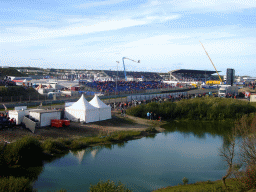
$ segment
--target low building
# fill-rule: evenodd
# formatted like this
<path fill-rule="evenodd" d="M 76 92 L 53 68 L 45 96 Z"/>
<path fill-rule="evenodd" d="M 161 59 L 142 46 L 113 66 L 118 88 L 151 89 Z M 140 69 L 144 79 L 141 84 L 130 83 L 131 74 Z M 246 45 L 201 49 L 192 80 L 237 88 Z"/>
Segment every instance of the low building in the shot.
<path fill-rule="evenodd" d="M 22 106 L 18 107 L 14 107 L 16 108 L 13 110 L 9 110 L 8 114 L 10 118 L 10 119 L 14 119 L 16 123 L 16 125 L 20 125 L 22 123 L 24 116 L 29 114 L 29 111 L 27 110 L 27 106 Z"/>
<path fill-rule="evenodd" d="M 51 120 L 56 119 L 61 119 L 61 111 L 53 110 L 46 110 L 40 109 L 37 109 L 29 111 L 29 116 L 31 119 L 35 119 L 39 123 L 39 127 L 41 127 L 50 126 L 51 124 Z"/>

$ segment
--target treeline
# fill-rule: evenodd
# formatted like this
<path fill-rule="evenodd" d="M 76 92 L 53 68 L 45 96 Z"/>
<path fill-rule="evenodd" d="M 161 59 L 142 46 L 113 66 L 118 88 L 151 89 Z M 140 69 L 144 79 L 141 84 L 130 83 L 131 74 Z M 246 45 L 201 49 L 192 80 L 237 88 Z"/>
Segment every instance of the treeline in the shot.
<path fill-rule="evenodd" d="M 161 117 L 161 119 L 166 120 L 184 119 L 189 120 L 206 120 L 211 121 L 216 120 L 239 119 L 245 114 L 249 114 L 255 112 L 256 112 L 256 108 L 252 105 L 246 101 L 242 101 L 234 99 L 221 98 L 209 97 L 203 98 L 198 98 L 187 100 L 183 100 L 175 102 L 169 102 L 159 103 L 153 102 L 148 104 L 144 104 L 131 108 L 127 110 L 127 114 L 132 115 L 138 117 L 147 118 L 147 112 L 156 113 L 157 117 Z"/>

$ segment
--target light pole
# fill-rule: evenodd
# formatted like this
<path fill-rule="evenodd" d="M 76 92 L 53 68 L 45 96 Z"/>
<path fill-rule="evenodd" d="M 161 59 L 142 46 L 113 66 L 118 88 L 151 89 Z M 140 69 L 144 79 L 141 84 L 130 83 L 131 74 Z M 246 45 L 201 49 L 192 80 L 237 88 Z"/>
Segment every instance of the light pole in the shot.
<path fill-rule="evenodd" d="M 140 63 L 140 60 L 137 61 L 124 57 L 122 58 L 123 62 L 124 71 L 125 81 L 127 81 L 126 73 L 125 68 L 124 59 L 127 59 L 137 63 Z"/>
<path fill-rule="evenodd" d="M 117 70 L 116 83 L 116 92 L 114 93 L 117 93 L 117 85 L 118 73 L 118 67 L 119 61 L 115 61 L 117 62 Z"/>

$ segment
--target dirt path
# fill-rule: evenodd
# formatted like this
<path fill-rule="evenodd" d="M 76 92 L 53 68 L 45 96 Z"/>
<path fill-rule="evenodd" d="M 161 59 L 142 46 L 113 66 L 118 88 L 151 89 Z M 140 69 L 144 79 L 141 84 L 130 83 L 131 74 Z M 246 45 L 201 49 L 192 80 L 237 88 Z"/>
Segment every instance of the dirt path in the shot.
<path fill-rule="evenodd" d="M 98 122 L 84 124 L 75 122 L 71 122 L 70 126 L 66 127 L 57 128 L 53 127 L 46 127 L 37 129 L 34 134 L 27 129 L 23 129 L 22 127 L 18 126 L 11 128 L 5 128 L 0 130 L 0 143 L 7 141 L 11 142 L 16 140 L 24 136 L 28 135 L 36 137 L 44 140 L 48 138 L 75 138 L 83 136 L 92 136 L 96 135 L 100 133 L 110 133 L 116 131 L 125 131 L 132 130 L 143 131 L 150 127 L 154 127 L 161 132 L 165 130 L 159 127 L 163 122 L 156 121 L 152 121 L 131 116 L 126 115 L 124 118 L 121 114 L 117 112 L 112 112 L 112 119 Z"/>

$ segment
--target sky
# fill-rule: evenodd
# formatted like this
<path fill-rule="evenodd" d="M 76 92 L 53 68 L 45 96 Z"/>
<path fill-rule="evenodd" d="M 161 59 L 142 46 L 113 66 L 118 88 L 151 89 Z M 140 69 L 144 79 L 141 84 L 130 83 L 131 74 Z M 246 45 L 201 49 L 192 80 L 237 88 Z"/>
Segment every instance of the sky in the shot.
<path fill-rule="evenodd" d="M 255 77 L 256 67 L 253 61 L 256 61 L 256 0 L 143 0 L 139 1 L 131 0 L 95 0 L 91 1 L 81 0 L 0 0 L 0 66 L 23 67 L 60 68 L 64 69 L 111 70 L 123 70 L 122 57 L 129 58 L 124 60 L 126 71 L 167 72 L 178 69 L 215 70 L 199 41 L 201 41 L 218 71 L 222 71 L 220 75 L 225 75 L 227 67 L 235 69 L 235 74 L 241 76 L 247 75 Z M 140 60 L 140 64 L 130 60 Z"/>

